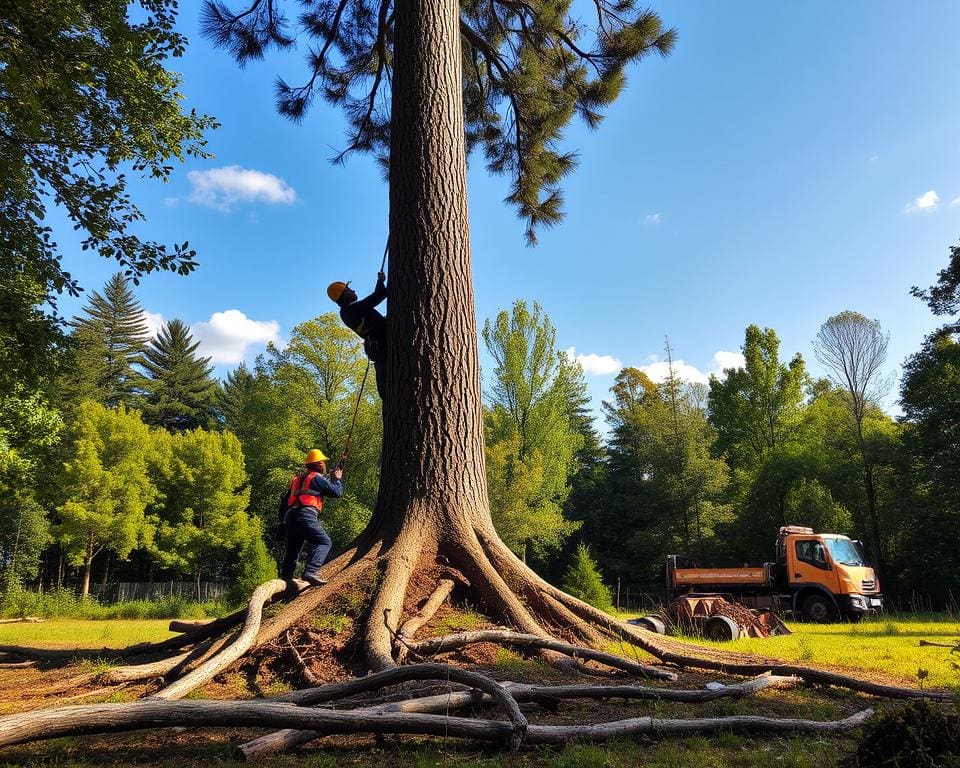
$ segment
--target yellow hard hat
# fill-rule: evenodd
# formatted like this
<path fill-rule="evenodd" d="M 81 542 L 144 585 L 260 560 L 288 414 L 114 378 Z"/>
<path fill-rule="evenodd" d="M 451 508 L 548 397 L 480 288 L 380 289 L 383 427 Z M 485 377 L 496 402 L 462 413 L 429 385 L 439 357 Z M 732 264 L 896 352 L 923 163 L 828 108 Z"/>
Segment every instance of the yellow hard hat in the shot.
<path fill-rule="evenodd" d="M 309 450 L 304 461 L 305 466 L 322 461 L 327 461 L 328 457 L 320 450 L 315 448 Z"/>
<path fill-rule="evenodd" d="M 338 302 L 344 292 L 346 291 L 349 286 L 349 282 L 343 282 L 337 281 L 330 284 L 327 289 L 327 293 L 330 299 L 335 302 Z"/>

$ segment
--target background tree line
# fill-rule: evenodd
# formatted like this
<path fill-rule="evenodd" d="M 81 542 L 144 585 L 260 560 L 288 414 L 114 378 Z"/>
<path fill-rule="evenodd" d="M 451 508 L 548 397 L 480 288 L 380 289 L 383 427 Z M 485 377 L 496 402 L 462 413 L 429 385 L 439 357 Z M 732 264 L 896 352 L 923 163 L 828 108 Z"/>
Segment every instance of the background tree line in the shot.
<path fill-rule="evenodd" d="M 829 377 L 814 380 L 799 353 L 784 361 L 776 331 L 752 325 L 745 330 L 742 367 L 728 369 L 705 385 L 680 381 L 667 343 L 668 376 L 656 383 L 636 367 L 621 370 L 602 408 L 608 434 L 602 439 L 593 421 L 581 367 L 559 350 L 554 327 L 540 305 L 519 301 L 484 324 L 482 336 L 491 359 L 485 406 L 488 484 L 495 524 L 507 544 L 551 578 L 587 588 L 597 567 L 608 585 L 620 580 L 634 591 L 660 592 L 664 555 L 681 552 L 705 563 L 760 562 L 770 557 L 777 526 L 795 523 L 862 538 L 883 575 L 887 592 L 906 601 L 917 593 L 939 605 L 957 597 L 960 557 L 949 544 L 960 520 L 957 430 L 960 381 L 955 322 L 932 334 L 906 364 L 900 397 L 905 416 L 896 422 L 877 405 L 891 382 L 883 376 L 887 339 L 879 323 L 847 310 L 825 321 L 813 345 Z M 152 338 L 128 280 L 118 273 L 90 299 L 59 342 L 49 346 L 44 375 L 32 381 L 4 378 L 0 424 L 0 555 L 6 580 L 50 586 L 73 585 L 84 595 L 114 581 L 182 580 L 231 582 L 240 592 L 276 572 L 267 536 L 283 489 L 310 446 L 339 456 L 357 408 L 344 498 L 325 507 L 324 521 L 340 547 L 363 529 L 377 498 L 381 430 L 379 401 L 368 387 L 357 400 L 367 363 L 358 340 L 331 312 L 295 326 L 285 347 L 270 345 L 250 369 L 242 364 L 218 382 L 184 322 L 172 319 Z M 952 248 L 950 265 L 930 291 L 913 290 L 939 314 L 956 314 L 959 248 Z"/>

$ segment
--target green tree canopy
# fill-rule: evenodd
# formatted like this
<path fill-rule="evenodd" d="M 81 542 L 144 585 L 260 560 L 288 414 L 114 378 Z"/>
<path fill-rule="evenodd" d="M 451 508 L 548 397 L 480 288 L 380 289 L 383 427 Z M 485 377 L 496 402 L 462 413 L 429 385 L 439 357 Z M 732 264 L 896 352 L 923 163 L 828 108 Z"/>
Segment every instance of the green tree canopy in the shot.
<path fill-rule="evenodd" d="M 575 469 L 574 460 L 585 441 L 577 405 L 582 389 L 582 370 L 557 349 L 555 328 L 536 302 L 530 310 L 524 301 L 516 301 L 510 313 L 501 310 L 493 322 L 487 320 L 483 329 L 483 339 L 495 363 L 489 407 L 485 417 L 488 488 L 494 525 L 506 544 L 522 554 L 530 544 L 538 551 L 558 546 L 578 525 L 563 519 L 562 507 L 569 493 L 569 477 Z"/>
<path fill-rule="evenodd" d="M 58 205 L 84 236 L 83 247 L 115 260 L 133 277 L 160 268 L 186 273 L 194 267 L 193 253 L 184 242 L 170 249 L 159 243 L 141 240 L 134 230 L 144 216 L 129 197 L 127 175 L 131 171 L 164 180 L 172 170 L 168 160 L 203 156 L 203 132 L 215 124 L 211 118 L 183 110 L 179 76 L 164 67 L 169 59 L 183 54 L 187 40 L 175 29 L 176 0 L 41 0 L 4 4 L 0 14 L 0 180 L 0 273 L 20 273 L 49 300 L 64 289 L 76 294 L 80 287 L 60 266 L 61 254 L 48 223 L 50 205 Z"/>
<path fill-rule="evenodd" d="M 145 383 L 146 395 L 143 408 L 145 421 L 172 430 L 187 430 L 209 425 L 212 421 L 218 389 L 211 375 L 210 358 L 198 356 L 199 342 L 194 342 L 188 326 L 182 320 L 175 318 L 164 325 L 157 337 L 144 349 L 143 366 L 147 373 Z"/>
<path fill-rule="evenodd" d="M 127 410 L 121 405 L 112 410 L 96 402 L 86 402 L 79 405 L 73 419 L 67 460 L 57 486 L 63 491 L 62 502 L 57 509 L 59 520 L 52 532 L 72 565 L 83 566 L 82 594 L 88 595 L 93 558 L 106 548 L 125 559 L 135 547 L 148 545 L 152 538 L 152 529 L 146 517 L 146 509 L 158 493 L 148 471 L 148 463 L 154 444 L 153 437 L 137 412 Z"/>
<path fill-rule="evenodd" d="M 728 455 L 732 468 L 754 464 L 770 450 L 787 442 L 798 417 L 807 377 L 804 361 L 798 352 L 787 366 L 779 361 L 780 340 L 773 329 L 750 325 L 746 330 L 743 351 L 745 359 L 745 367 L 725 370 L 722 377 L 711 376 L 708 408 L 710 421 L 717 431 L 719 451 Z"/>
<path fill-rule="evenodd" d="M 48 405 L 39 392 L 27 393 L 21 390 L 0 396 L 0 565 L 0 569 L 8 578 L 21 579 L 35 576 L 42 551 L 49 541 L 49 520 L 35 493 L 39 478 L 45 478 L 54 473 L 49 468 L 49 449 L 58 442 L 63 425 L 60 415 Z"/>
<path fill-rule="evenodd" d="M 571 0 L 550 3 L 543 0 L 495 0 L 491 3 L 466 2 L 460 3 L 460 43 L 463 53 L 463 92 L 467 149 L 482 148 L 490 171 L 511 178 L 510 201 L 527 224 L 526 238 L 534 243 L 538 227 L 555 225 L 561 218 L 563 199 L 559 181 L 575 167 L 575 154 L 557 149 L 564 130 L 575 115 L 592 128 L 601 124 L 604 109 L 614 102 L 625 86 L 625 66 L 654 53 L 667 56 L 676 42 L 676 31 L 664 27 L 658 15 L 630 0 L 595 3 L 596 30 L 572 15 Z M 361 0 L 321 3 L 299 0 L 303 10 L 298 19 L 304 35 L 316 41 L 308 55 L 308 71 L 305 84 L 297 86 L 278 78 L 276 88 L 279 113 L 300 121 L 317 96 L 343 107 L 351 126 L 348 142 L 339 159 L 354 151 L 373 152 L 385 163 L 390 141 L 390 88 L 393 66 L 394 15 L 388 2 L 372 3 Z M 203 31 L 218 45 L 224 47 L 242 63 L 262 57 L 268 47 L 290 48 L 300 35 L 292 31 L 282 0 L 248 0 L 235 12 L 225 2 L 207 0 L 204 6 Z"/>
<path fill-rule="evenodd" d="M 237 557 L 239 550 L 257 540 L 262 535 L 262 527 L 247 516 L 250 493 L 240 442 L 231 432 L 212 432 L 197 429 L 177 434 L 155 433 L 160 453 L 157 482 L 160 499 L 154 510 L 156 531 L 153 551 L 163 566 L 191 575 L 199 583 L 205 574 L 224 578 L 226 563 Z"/>

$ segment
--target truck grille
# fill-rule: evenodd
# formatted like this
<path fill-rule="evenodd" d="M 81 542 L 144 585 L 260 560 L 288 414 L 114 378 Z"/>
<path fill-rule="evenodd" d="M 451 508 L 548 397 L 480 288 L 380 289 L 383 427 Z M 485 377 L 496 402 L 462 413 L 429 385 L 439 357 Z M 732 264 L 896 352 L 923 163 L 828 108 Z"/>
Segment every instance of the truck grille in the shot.
<path fill-rule="evenodd" d="M 862 591 L 867 592 L 874 591 L 876 588 L 876 584 L 875 580 L 871 579 L 863 579 L 862 582 Z"/>

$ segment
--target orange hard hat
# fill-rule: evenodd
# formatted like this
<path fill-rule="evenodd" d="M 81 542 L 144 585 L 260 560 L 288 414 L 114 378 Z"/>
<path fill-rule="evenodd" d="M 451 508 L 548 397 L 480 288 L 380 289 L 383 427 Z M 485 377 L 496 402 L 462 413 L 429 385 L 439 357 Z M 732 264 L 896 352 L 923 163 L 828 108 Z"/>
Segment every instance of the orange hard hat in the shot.
<path fill-rule="evenodd" d="M 305 466 L 322 461 L 327 461 L 328 457 L 319 449 L 314 448 L 309 450 L 304 461 Z"/>
<path fill-rule="evenodd" d="M 335 302 L 338 302 L 342 295 L 347 290 L 350 281 L 346 282 L 337 281 L 330 284 L 327 289 L 327 293 L 330 299 Z"/>

